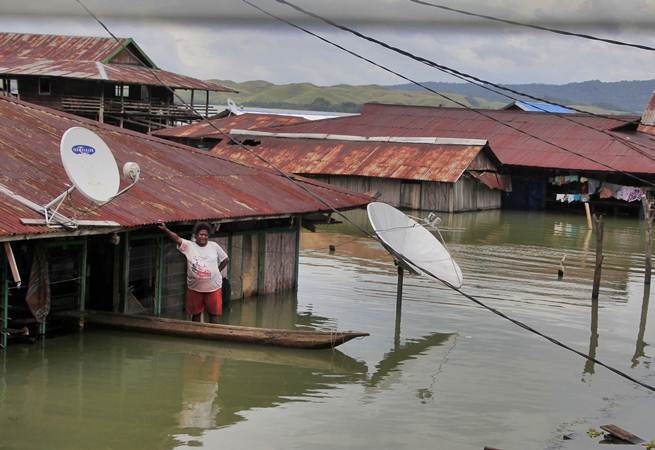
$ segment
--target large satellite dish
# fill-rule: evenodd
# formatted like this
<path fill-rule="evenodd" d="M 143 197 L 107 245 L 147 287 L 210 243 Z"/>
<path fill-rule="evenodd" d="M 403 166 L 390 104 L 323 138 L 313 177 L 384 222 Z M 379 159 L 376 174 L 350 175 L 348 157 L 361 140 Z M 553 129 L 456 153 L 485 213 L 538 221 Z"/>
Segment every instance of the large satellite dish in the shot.
<path fill-rule="evenodd" d="M 420 224 L 397 209 L 385 203 L 379 202 L 371 202 L 367 207 L 369 220 L 376 234 L 388 251 L 400 261 L 419 273 L 425 274 L 448 284 L 457 289 L 461 288 L 463 281 L 462 271 L 442 243 L 430 232 Z"/>
<path fill-rule="evenodd" d="M 55 227 L 76 228 L 80 225 L 87 226 L 119 226 L 117 222 L 96 220 L 77 220 L 69 218 L 60 213 L 59 209 L 67 197 L 76 189 L 84 196 L 100 205 L 106 204 L 130 189 L 140 180 L 140 169 L 138 164 L 134 162 L 126 162 L 123 168 L 123 175 L 132 182 L 120 191 L 120 177 L 117 164 L 112 153 L 106 143 L 96 133 L 81 127 L 72 127 L 63 134 L 60 144 L 60 154 L 62 163 L 66 173 L 72 183 L 65 191 L 43 206 L 10 192 L 11 196 L 26 206 L 44 215 L 46 219 L 21 219 L 22 223 L 30 225 L 45 225 L 49 227 Z"/>
<path fill-rule="evenodd" d="M 62 163 L 67 174 L 77 190 L 86 197 L 97 203 L 106 203 L 117 195 L 120 184 L 120 177 L 116 161 L 107 144 L 96 133 L 81 127 L 74 127 L 67 130 L 62 137 L 60 145 L 60 152 Z"/>

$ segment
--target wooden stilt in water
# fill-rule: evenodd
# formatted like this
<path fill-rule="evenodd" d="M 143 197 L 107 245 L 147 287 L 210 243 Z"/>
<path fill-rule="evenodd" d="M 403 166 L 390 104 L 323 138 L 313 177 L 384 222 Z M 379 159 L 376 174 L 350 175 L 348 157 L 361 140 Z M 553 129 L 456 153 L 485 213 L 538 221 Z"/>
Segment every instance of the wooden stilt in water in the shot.
<path fill-rule="evenodd" d="M 593 226 L 591 213 L 590 206 L 588 202 L 584 202 L 585 211 L 587 220 L 588 229 L 593 229 Z"/>
<path fill-rule="evenodd" d="M 592 294 L 592 299 L 598 299 L 602 265 L 603 259 L 603 237 L 604 227 L 602 215 L 594 214 L 594 220 L 596 235 L 596 258 Z"/>
<path fill-rule="evenodd" d="M 642 199 L 644 217 L 646 228 L 645 258 L 645 268 L 644 283 L 647 287 L 651 283 L 652 263 L 652 243 L 653 221 L 653 205 L 645 195 Z"/>

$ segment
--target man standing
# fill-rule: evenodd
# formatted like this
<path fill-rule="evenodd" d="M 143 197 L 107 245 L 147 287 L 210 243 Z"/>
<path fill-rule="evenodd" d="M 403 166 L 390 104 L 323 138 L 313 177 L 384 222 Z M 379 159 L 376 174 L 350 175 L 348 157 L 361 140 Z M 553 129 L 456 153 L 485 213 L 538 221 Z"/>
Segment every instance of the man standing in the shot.
<path fill-rule="evenodd" d="M 167 228 L 164 222 L 160 221 L 157 226 L 166 233 L 177 244 L 178 250 L 187 258 L 187 279 L 186 312 L 191 315 L 194 322 L 200 322 L 203 312 L 208 311 L 210 323 L 218 323 L 218 318 L 222 313 L 222 279 L 221 272 L 226 266 L 228 262 L 228 257 L 224 250 L 216 243 L 209 240 L 210 226 L 203 222 L 197 224 L 194 232 L 195 242 L 184 239 Z"/>

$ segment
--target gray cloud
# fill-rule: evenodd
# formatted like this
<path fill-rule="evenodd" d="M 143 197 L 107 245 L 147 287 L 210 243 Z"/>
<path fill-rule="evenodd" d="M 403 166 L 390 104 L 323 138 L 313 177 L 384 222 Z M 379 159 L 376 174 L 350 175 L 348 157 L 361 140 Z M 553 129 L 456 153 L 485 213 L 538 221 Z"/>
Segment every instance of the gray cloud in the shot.
<path fill-rule="evenodd" d="M 160 67 L 201 78 L 231 79 L 238 81 L 261 79 L 279 83 L 304 81 L 319 84 L 392 84 L 405 82 L 287 26 L 267 21 L 254 21 L 255 13 L 238 1 L 156 2 L 129 2 L 118 0 L 111 3 L 86 0 L 87 4 L 97 12 L 115 34 L 134 38 Z M 327 2 L 302 0 L 302 6 L 317 8 L 321 13 L 337 19 L 342 16 L 349 24 L 378 38 L 446 65 L 501 83 L 528 82 L 547 82 L 558 83 L 596 79 L 607 81 L 654 78 L 655 64 L 652 53 L 517 28 L 497 27 L 456 26 L 441 12 L 427 10 L 404 0 L 391 0 L 346 2 L 342 0 Z M 509 15 L 520 20 L 553 20 L 568 11 L 570 22 L 578 21 L 593 25 L 591 17 L 622 24 L 611 31 L 597 30 L 609 37 L 655 45 L 654 35 L 650 30 L 627 27 L 628 18 L 647 12 L 653 17 L 654 2 L 620 2 L 613 0 L 576 1 L 546 0 L 535 2 L 513 1 L 462 1 L 455 6 L 474 9 L 497 15 Z M 105 31 L 88 16 L 79 16 L 77 4 L 70 0 L 54 0 L 37 4 L 31 1 L 0 3 L 0 12 L 23 12 L 22 16 L 0 15 L 0 28 L 5 31 L 106 36 Z M 457 81 L 436 71 L 348 35 L 310 22 L 305 25 L 321 34 L 417 80 Z M 280 13 L 290 14 L 288 9 L 271 1 L 254 0 Z M 199 16 L 203 19 L 181 20 L 181 16 Z M 176 20 L 162 20 L 177 12 Z"/>

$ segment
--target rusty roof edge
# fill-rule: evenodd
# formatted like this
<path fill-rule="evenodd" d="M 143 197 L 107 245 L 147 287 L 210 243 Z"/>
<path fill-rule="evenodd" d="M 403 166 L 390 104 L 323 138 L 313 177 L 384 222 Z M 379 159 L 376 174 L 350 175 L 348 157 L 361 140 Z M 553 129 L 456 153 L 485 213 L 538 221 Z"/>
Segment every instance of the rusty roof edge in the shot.
<path fill-rule="evenodd" d="M 488 144 L 488 140 L 482 139 L 450 138 L 436 137 L 413 137 L 391 136 L 374 136 L 370 137 L 362 136 L 333 134 L 313 133 L 279 133 L 253 130 L 231 129 L 228 134 L 240 136 L 287 138 L 326 140 L 336 140 L 362 142 L 382 142 L 397 143 L 420 144 L 452 145 L 473 146 L 484 146 Z"/>

